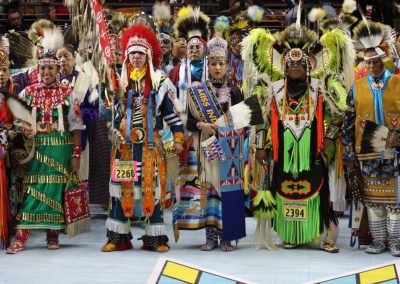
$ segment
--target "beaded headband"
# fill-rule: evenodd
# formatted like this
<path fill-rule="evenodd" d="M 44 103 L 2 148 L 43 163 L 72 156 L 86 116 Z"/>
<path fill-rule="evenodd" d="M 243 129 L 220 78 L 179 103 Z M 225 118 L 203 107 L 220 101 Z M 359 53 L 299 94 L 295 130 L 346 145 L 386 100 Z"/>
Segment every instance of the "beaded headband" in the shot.
<path fill-rule="evenodd" d="M 39 66 L 48 65 L 58 65 L 58 66 L 60 65 L 59 61 L 54 59 L 49 58 L 46 58 L 38 60 L 38 64 Z"/>

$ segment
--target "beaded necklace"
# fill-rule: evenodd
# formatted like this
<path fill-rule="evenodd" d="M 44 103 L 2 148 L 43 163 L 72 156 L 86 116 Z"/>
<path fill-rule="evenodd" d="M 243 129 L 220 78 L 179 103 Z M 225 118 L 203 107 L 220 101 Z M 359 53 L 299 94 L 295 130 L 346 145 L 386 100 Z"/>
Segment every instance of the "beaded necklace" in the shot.
<path fill-rule="evenodd" d="M 61 91 L 59 85 L 57 84 L 49 88 L 46 87 L 40 83 L 35 85 L 32 94 L 32 107 L 35 107 L 41 110 L 42 115 L 41 124 L 53 124 L 53 113 L 56 106 L 65 104 L 64 100 L 65 96 Z"/>

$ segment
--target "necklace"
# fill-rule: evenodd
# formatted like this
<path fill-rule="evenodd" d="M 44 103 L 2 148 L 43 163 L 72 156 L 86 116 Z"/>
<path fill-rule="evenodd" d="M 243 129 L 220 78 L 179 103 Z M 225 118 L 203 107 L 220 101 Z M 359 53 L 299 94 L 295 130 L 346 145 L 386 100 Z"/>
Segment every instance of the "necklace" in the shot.
<path fill-rule="evenodd" d="M 225 103 L 229 103 L 231 99 L 230 90 L 230 88 L 228 87 L 226 82 L 224 82 L 220 88 L 217 88 L 212 82 L 210 85 L 213 91 L 213 92 L 217 97 L 218 102 L 220 105 Z"/>

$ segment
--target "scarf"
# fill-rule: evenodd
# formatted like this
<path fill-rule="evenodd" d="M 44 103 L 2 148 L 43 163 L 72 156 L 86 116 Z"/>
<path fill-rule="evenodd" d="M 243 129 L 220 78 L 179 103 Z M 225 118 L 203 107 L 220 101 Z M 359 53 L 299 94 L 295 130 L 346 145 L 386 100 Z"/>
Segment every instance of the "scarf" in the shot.
<path fill-rule="evenodd" d="M 146 74 L 147 68 L 147 64 L 145 64 L 145 65 L 139 68 L 132 68 L 132 70 L 130 74 L 130 79 L 134 81 L 140 81 Z"/>
<path fill-rule="evenodd" d="M 197 81 L 201 81 L 202 76 L 203 68 L 204 59 L 203 59 L 196 61 L 192 61 L 190 62 L 190 66 L 191 72 L 194 77 Z"/>
<path fill-rule="evenodd" d="M 384 125 L 384 114 L 382 98 L 383 93 L 386 87 L 387 83 L 390 78 L 392 74 L 391 72 L 386 69 L 382 75 L 378 78 L 377 79 L 372 77 L 373 76 L 368 75 L 367 78 L 370 90 L 373 96 L 374 100 L 375 119 L 377 124 L 382 125 Z M 375 82 L 380 82 L 383 84 L 380 89 L 374 88 L 374 83 L 377 83 Z"/>
<path fill-rule="evenodd" d="M 290 98 L 295 98 L 306 93 L 307 89 L 307 84 L 305 80 L 292 79 L 289 77 L 287 77 L 287 93 Z"/>

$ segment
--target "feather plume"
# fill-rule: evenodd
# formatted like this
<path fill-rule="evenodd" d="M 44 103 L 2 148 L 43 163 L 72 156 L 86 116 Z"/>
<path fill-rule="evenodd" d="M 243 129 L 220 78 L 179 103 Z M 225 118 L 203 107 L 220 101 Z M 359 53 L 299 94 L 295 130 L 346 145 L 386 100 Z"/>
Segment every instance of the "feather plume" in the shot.
<path fill-rule="evenodd" d="M 318 22 L 322 21 L 325 17 L 327 13 L 328 12 L 324 9 L 320 8 L 312 8 L 308 15 L 308 18 L 310 22 Z"/>
<path fill-rule="evenodd" d="M 45 29 L 43 35 L 44 35 L 43 39 L 41 43 L 45 50 L 48 51 L 57 52 L 58 49 L 62 48 L 62 47 L 64 43 L 64 37 L 61 32 L 62 31 L 58 28 L 53 28 L 55 29 Z"/>
<path fill-rule="evenodd" d="M 76 8 L 78 4 L 77 1 L 78 0 L 65 0 L 65 5 L 68 9 L 72 9 Z"/>
<path fill-rule="evenodd" d="M 171 19 L 171 12 L 170 7 L 167 3 L 163 2 L 156 2 L 153 7 L 152 13 L 154 21 L 157 21 L 162 20 L 167 21 Z"/>
<path fill-rule="evenodd" d="M 245 62 L 249 62 L 244 66 L 244 78 L 246 78 L 243 83 L 246 88 L 251 86 L 253 80 L 258 78 L 257 72 L 266 74 L 270 76 L 272 81 L 278 80 L 284 76 L 282 70 L 277 67 L 277 64 L 280 64 L 280 58 L 276 61 L 273 60 L 272 55 L 274 49 L 273 47 L 277 40 L 268 30 L 258 28 L 250 31 L 249 36 L 245 37 L 242 42 L 242 57 Z M 254 65 L 257 68 L 253 68 L 253 63 Z"/>
<path fill-rule="evenodd" d="M 343 13 L 350 14 L 357 10 L 357 2 L 354 0 L 344 0 L 342 5 L 342 9 Z"/>
<path fill-rule="evenodd" d="M 353 75 L 353 64 L 355 57 L 355 51 L 351 41 L 349 37 L 342 31 L 337 28 L 325 33 L 321 38 L 320 42 L 324 47 L 321 52 L 317 54 L 318 61 L 323 63 L 319 65 L 317 69 L 313 71 L 312 76 L 316 78 L 320 77 L 328 71 L 328 73 L 338 74 L 339 77 L 348 90 L 349 90 L 352 84 Z"/>
<path fill-rule="evenodd" d="M 41 19 L 39 20 L 34 22 L 31 26 L 28 32 L 28 38 L 35 44 L 39 41 L 41 37 L 43 37 L 44 30 L 51 30 L 55 28 L 56 27 L 53 22 L 50 21 L 45 19 Z"/>
<path fill-rule="evenodd" d="M 220 32 L 221 34 L 225 33 L 225 32 L 229 27 L 229 19 L 225 16 L 220 16 L 216 18 L 214 22 L 214 29 L 216 32 Z"/>
<path fill-rule="evenodd" d="M 262 7 L 255 5 L 251 5 L 253 6 L 248 7 L 247 12 L 248 17 L 254 22 L 260 22 L 263 18 L 264 13 L 264 9 Z"/>

